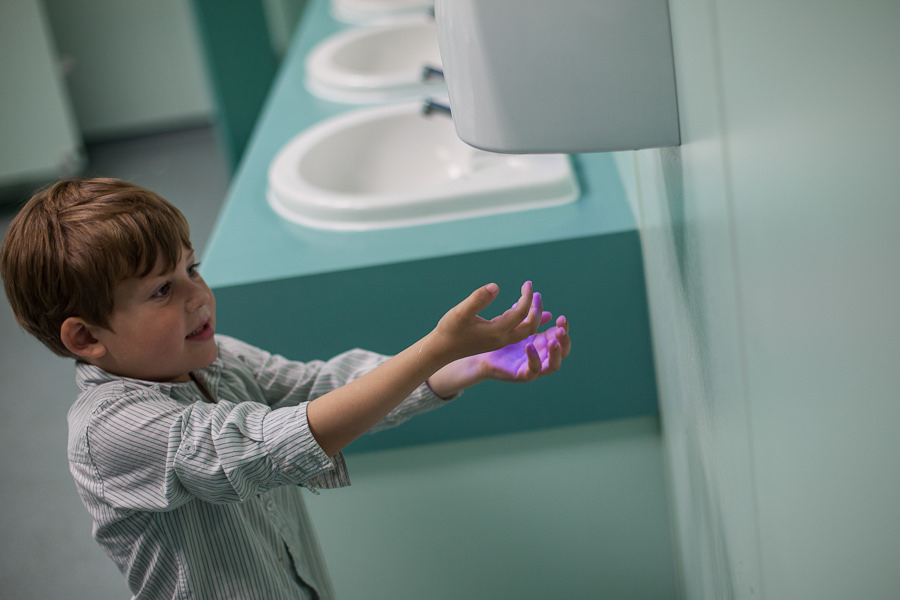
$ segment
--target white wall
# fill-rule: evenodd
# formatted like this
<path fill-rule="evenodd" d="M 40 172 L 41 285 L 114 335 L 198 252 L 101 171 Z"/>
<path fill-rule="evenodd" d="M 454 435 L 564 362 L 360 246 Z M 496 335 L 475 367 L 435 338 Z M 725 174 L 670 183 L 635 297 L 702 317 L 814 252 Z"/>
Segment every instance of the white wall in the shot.
<path fill-rule="evenodd" d="M 0 5 L 0 105 L 0 186 L 12 186 L 71 174 L 82 165 L 81 139 L 65 87 L 57 68 L 55 48 L 49 26 L 41 4 L 38 0 L 4 0 Z"/>
<path fill-rule="evenodd" d="M 44 0 L 59 52 L 68 66 L 67 84 L 80 129 L 87 139 L 119 137 L 150 132 L 160 129 L 209 122 L 213 109 L 199 41 L 194 26 L 189 2 L 182 0 Z"/>
<path fill-rule="evenodd" d="M 665 600 L 676 597 L 659 424 L 655 418 L 641 418 L 362 454 L 350 454 L 347 458 L 354 485 L 346 489 L 322 491 L 321 496 L 306 496 L 323 548 L 339 599 L 406 600 L 598 599 Z"/>
<path fill-rule="evenodd" d="M 894 1 L 716 0 L 670 0 L 683 142 L 681 148 L 638 152 L 631 167 L 637 175 L 632 187 L 640 214 L 681 567 L 686 598 L 843 599 L 900 598 L 900 516 L 899 438 L 894 431 L 900 421 L 900 168 L 900 3 Z"/>

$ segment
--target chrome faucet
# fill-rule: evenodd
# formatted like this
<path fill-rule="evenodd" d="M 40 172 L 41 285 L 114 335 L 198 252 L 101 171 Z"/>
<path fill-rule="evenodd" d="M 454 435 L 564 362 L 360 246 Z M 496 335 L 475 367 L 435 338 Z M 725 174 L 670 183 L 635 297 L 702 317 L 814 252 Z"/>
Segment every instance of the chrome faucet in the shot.
<path fill-rule="evenodd" d="M 426 98 L 422 107 L 422 114 L 428 116 L 436 112 L 451 116 L 451 108 L 447 105 L 436 101 L 430 98 Z"/>
<path fill-rule="evenodd" d="M 444 74 L 442 69 L 426 65 L 423 69 L 421 76 L 421 80 L 425 83 L 434 79 L 444 79 Z"/>

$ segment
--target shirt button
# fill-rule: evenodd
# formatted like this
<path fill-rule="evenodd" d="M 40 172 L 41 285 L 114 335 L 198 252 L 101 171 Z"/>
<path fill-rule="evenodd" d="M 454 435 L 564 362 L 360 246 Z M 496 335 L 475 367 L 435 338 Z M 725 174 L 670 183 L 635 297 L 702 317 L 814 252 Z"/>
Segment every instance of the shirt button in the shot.
<path fill-rule="evenodd" d="M 273 511 L 277 510 L 276 509 L 276 505 L 274 501 L 274 500 L 269 499 L 271 500 L 268 500 L 267 505 L 268 510 Z"/>

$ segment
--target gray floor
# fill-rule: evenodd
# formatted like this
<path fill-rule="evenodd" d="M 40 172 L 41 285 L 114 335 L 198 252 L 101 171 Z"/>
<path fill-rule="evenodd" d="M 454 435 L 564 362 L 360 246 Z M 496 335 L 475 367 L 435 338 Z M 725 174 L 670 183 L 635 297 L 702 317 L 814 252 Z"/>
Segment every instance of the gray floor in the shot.
<path fill-rule="evenodd" d="M 14 321 L 4 294 L 0 294 L 0 391 L 0 541 L 0 588 L 5 599 L 111 599 L 131 597 L 121 575 L 91 538 L 91 522 L 78 497 L 66 463 L 66 413 L 75 396 L 72 360 L 58 358 L 21 330 Z M 210 128 L 201 128 L 91 146 L 88 151 L 89 163 L 85 175 L 117 177 L 142 185 L 162 195 L 182 210 L 191 224 L 194 247 L 202 253 L 227 190 L 229 176 Z M 4 236 L 15 207 L 0 207 L 0 231 Z"/>

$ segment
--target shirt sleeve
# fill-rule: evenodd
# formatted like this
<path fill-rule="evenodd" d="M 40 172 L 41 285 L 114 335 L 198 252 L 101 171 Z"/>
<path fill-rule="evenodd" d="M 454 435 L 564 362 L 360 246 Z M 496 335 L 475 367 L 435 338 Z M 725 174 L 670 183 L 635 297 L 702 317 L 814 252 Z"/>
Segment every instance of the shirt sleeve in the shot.
<path fill-rule="evenodd" d="M 251 369 L 267 400 L 274 407 L 288 406 L 310 401 L 344 385 L 370 371 L 389 359 L 389 356 L 361 349 L 350 350 L 327 361 L 314 361 L 303 363 L 289 360 L 279 355 L 270 353 L 234 339 L 227 338 L 226 344 L 246 366 Z M 423 383 L 408 397 L 367 433 L 372 433 L 397 426 L 415 416 L 444 405 L 448 400 L 437 397 L 427 384 Z"/>
<path fill-rule="evenodd" d="M 343 456 L 327 457 L 309 431 L 304 405 L 276 410 L 260 402 L 184 403 L 153 390 L 143 389 L 112 397 L 95 411 L 85 435 L 91 468 L 84 473 L 97 477 L 102 500 L 117 508 L 140 510 L 168 510 L 194 499 L 215 503 L 239 502 L 279 486 L 336 487 L 350 484 Z"/>
<path fill-rule="evenodd" d="M 282 485 L 300 485 L 313 489 L 350 485 L 344 455 L 327 456 L 311 433 L 307 419 L 307 403 L 373 369 L 386 360 L 386 356 L 362 350 L 352 350 L 327 361 L 298 363 L 228 338 L 220 344 L 223 367 L 213 386 L 216 404 L 171 395 L 164 390 L 166 383 L 156 387 L 117 383 L 95 388 L 90 404 L 94 406 L 85 433 L 84 456 L 89 457 L 78 469 L 85 478 L 96 477 L 100 497 L 116 508 L 143 510 L 169 510 L 195 498 L 214 503 L 239 502 Z M 397 425 L 412 417 L 445 403 L 424 384 L 374 427 L 373 431 Z"/>

